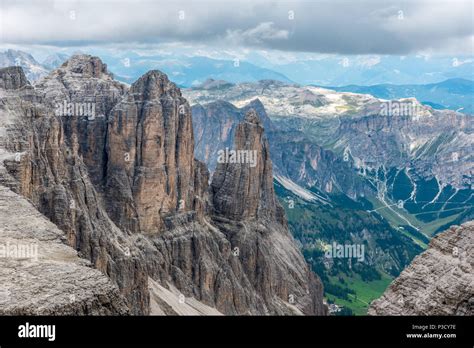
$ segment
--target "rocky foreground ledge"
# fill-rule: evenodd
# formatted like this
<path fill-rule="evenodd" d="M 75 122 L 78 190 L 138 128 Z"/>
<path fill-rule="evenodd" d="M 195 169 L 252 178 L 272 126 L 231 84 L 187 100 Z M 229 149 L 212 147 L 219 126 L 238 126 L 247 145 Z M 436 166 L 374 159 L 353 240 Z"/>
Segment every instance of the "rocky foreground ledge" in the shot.
<path fill-rule="evenodd" d="M 7 188 L 0 186 L 0 315 L 127 315 L 129 311 L 120 292 L 104 274 L 92 268 L 90 262 L 78 257 L 76 251 L 64 243 L 64 233 L 37 211 L 35 207 L 25 199 Z"/>
<path fill-rule="evenodd" d="M 427 250 L 415 258 L 409 267 L 404 270 L 379 299 L 373 301 L 368 311 L 368 315 L 474 315 L 474 220 L 459 226 L 454 226 L 433 238 Z"/>

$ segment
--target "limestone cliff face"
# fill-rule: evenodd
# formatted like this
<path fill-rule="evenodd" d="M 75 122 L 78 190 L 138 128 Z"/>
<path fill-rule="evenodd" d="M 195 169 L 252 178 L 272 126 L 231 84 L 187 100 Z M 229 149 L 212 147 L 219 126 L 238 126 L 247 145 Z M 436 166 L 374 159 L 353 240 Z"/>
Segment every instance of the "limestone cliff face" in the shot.
<path fill-rule="evenodd" d="M 274 196 L 268 146 L 259 120 L 252 111 L 242 124 L 237 127 L 235 143 L 237 148 L 257 151 L 258 159 L 254 168 L 222 166 L 209 189 L 209 172 L 204 164 L 194 159 L 193 130 L 189 106 L 178 88 L 163 74 L 157 71 L 149 71 L 129 88 L 115 81 L 99 58 L 79 54 L 32 87 L 24 88 L 21 76 L 3 78 L 10 89 L 1 92 L 1 127 L 5 129 L 0 140 L 0 184 L 29 199 L 39 211 L 64 232 L 64 241 L 110 279 L 113 287 L 117 288 L 130 314 L 181 314 L 198 312 L 204 314 L 325 314 L 320 281 L 309 269 L 288 232 L 283 214 Z M 90 114 L 69 112 L 68 106 L 85 106 L 92 102 L 96 112 Z M 96 310 L 89 314 L 101 314 L 107 311 Z M 65 282 L 75 282 L 70 274 Z M 60 105 L 66 105 L 66 114 Z"/>
<path fill-rule="evenodd" d="M 398 117 L 382 116 L 377 111 L 382 109 L 378 103 L 366 110 L 366 115 L 342 120 L 336 138 L 340 138 L 340 146 L 349 147 L 352 156 L 363 160 L 367 163 L 380 166 L 403 168 L 410 167 L 412 172 L 423 178 L 429 178 L 435 176 L 439 182 L 447 183 L 459 189 L 465 189 L 470 187 L 470 181 L 465 179 L 470 176 L 474 168 L 472 157 L 474 123 L 471 116 L 447 110 L 435 110 L 424 107 L 413 116 L 402 116 Z M 437 165 L 433 166 L 434 161 Z"/>
<path fill-rule="evenodd" d="M 102 200 L 92 182 L 92 175 L 84 161 L 87 156 L 78 142 L 81 138 L 87 143 L 87 138 L 92 137 L 88 131 L 93 129 L 93 125 L 87 126 L 87 117 L 77 116 L 55 116 L 55 103 L 62 102 L 61 95 L 68 96 L 75 92 L 82 93 L 93 85 L 107 87 L 107 80 L 90 80 L 62 68 L 49 75 L 36 89 L 2 90 L 1 125 L 4 131 L 1 139 L 4 171 L 0 170 L 0 179 L 5 185 L 31 200 L 38 210 L 46 216 L 64 232 L 68 244 L 80 252 L 81 256 L 91 261 L 94 267 L 110 277 L 126 299 L 131 313 L 138 314 L 145 314 L 149 312 L 149 301 L 147 277 L 144 266 L 132 252 L 134 248 L 121 230 L 115 226 L 107 215 L 103 206 Z M 74 132 L 68 133 L 70 122 L 82 123 Z M 95 159 L 100 163 L 101 157 L 90 156 L 91 160 Z M 90 58 L 84 55 L 79 61 L 86 61 Z"/>
<path fill-rule="evenodd" d="M 208 164 L 210 170 L 214 171 L 216 167 L 218 158 L 218 152 L 226 147 L 232 147 L 234 142 L 237 126 L 245 117 L 246 111 L 253 109 L 258 114 L 267 137 L 274 128 L 273 124 L 266 114 L 262 104 L 257 98 L 243 108 L 239 109 L 232 104 L 223 100 L 219 100 L 204 105 L 196 104 L 192 106 L 193 123 L 195 142 L 195 154 L 197 158 Z"/>
<path fill-rule="evenodd" d="M 192 135 L 192 122 L 189 106 L 177 87 L 163 74 L 157 71 L 150 71 L 133 84 L 126 96 L 115 106 L 111 113 L 107 135 L 107 145 L 106 152 L 108 157 L 106 177 L 107 208 L 112 219 L 121 227 L 135 232 L 158 233 L 162 230 L 164 216 L 179 211 L 188 211 L 193 208 L 194 200 L 193 186 L 194 172 L 194 141 Z"/>
<path fill-rule="evenodd" d="M 14 66 L 16 67 L 10 67 L 2 69 L 2 73 L 0 77 L 0 88 L 7 90 L 15 90 L 30 85 L 21 67 Z"/>
<path fill-rule="evenodd" d="M 34 85 L 43 103 L 48 105 L 52 112 L 60 117 L 66 141 L 70 147 L 76 147 L 87 167 L 88 174 L 92 182 L 97 185 L 102 183 L 105 176 L 107 155 L 104 150 L 107 137 L 107 117 L 111 110 L 127 91 L 127 87 L 113 79 L 111 74 L 107 71 L 107 67 L 99 58 L 86 55 L 76 55 Z"/>
<path fill-rule="evenodd" d="M 61 202 L 61 197 L 66 200 L 66 175 L 72 175 L 75 168 L 71 168 L 71 173 L 66 170 L 64 145 L 61 141 L 62 134 L 57 122 L 45 117 L 46 109 L 38 102 L 39 98 L 33 88 L 27 82 L 22 70 L 15 68 L 0 69 L 0 80 L 20 82 L 0 85 L 0 253 L 0 314 L 29 315 L 108 315 L 133 313 L 127 301 L 120 292 L 115 282 L 99 271 L 91 268 L 91 263 L 79 257 L 74 249 L 68 246 L 67 229 L 61 230 L 44 216 L 46 215 L 52 220 L 67 211 L 66 202 Z M 41 214 L 38 209 L 45 213 L 48 207 L 48 214 Z"/>
<path fill-rule="evenodd" d="M 214 207 L 216 213 L 236 220 L 261 217 L 278 218 L 281 223 L 283 214 L 274 194 L 272 164 L 270 158 L 268 140 L 263 135 L 264 130 L 259 118 L 254 110 L 250 110 L 246 115 L 244 121 L 238 124 L 236 131 L 234 147 L 228 151 L 235 151 L 235 164 L 230 155 L 226 157 L 222 153 L 222 161 L 217 166 L 211 187 Z"/>
<path fill-rule="evenodd" d="M 459 226 L 454 226 L 433 238 L 428 249 L 423 253 L 415 258 L 409 267 L 404 270 L 392 283 L 380 298 L 372 302 L 368 312 L 369 315 L 474 315 L 474 222 L 469 222 Z"/>
<path fill-rule="evenodd" d="M 130 311 L 118 289 L 106 276 L 99 271 L 90 267 L 90 263 L 78 257 L 77 252 L 64 243 L 64 234 L 49 220 L 35 209 L 33 205 L 24 198 L 5 187 L 0 185 L 0 315 L 128 315 Z"/>
<path fill-rule="evenodd" d="M 269 307 L 277 307 L 276 311 L 287 312 L 292 306 L 303 313 L 324 314 L 325 310 L 320 300 L 322 296 L 322 284 L 309 269 L 288 230 L 283 211 L 275 196 L 273 185 L 272 164 L 270 158 L 268 141 L 264 135 L 264 130 L 255 110 L 250 109 L 243 120 L 236 128 L 234 151 L 254 151 L 256 155 L 255 162 L 251 163 L 246 162 L 234 163 L 228 160 L 218 164 L 212 180 L 211 189 L 215 224 L 224 232 L 239 255 L 244 271 L 253 287 L 258 290 Z"/>

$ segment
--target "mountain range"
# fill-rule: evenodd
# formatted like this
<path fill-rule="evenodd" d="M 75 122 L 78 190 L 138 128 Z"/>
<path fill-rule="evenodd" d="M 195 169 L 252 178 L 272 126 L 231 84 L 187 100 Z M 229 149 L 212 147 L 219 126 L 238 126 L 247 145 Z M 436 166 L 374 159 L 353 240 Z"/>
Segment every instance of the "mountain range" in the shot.
<path fill-rule="evenodd" d="M 147 71 L 154 69 L 158 69 L 166 73 L 181 87 L 202 86 L 209 80 L 231 83 L 256 82 L 263 80 L 275 80 L 287 83 L 297 83 L 303 85 L 315 85 L 339 91 L 369 94 L 384 99 L 394 99 L 414 97 L 423 103 L 431 106 L 436 109 L 450 109 L 468 113 L 473 113 L 474 75 L 474 63 L 467 59 L 457 59 L 455 64 L 449 58 L 439 58 L 407 57 L 398 59 L 383 56 L 370 59 L 356 56 L 350 59 L 348 67 L 335 57 L 307 60 L 302 59 L 291 62 L 271 60 L 256 52 L 243 59 L 229 56 L 214 57 L 185 54 L 177 54 L 145 55 L 130 51 L 120 53 L 97 50 L 100 55 L 118 80 L 130 84 Z M 28 79 L 33 82 L 61 65 L 70 55 L 63 52 L 51 53 L 40 62 L 36 61 L 30 53 L 9 49 L 0 54 L 0 67 L 4 67 L 17 65 L 22 66 Z M 426 71 L 424 75 L 419 71 Z"/>
<path fill-rule="evenodd" d="M 463 113 L 474 114 L 474 81 L 460 78 L 455 78 L 436 83 L 421 85 L 398 85 L 388 84 L 365 86 L 352 85 L 337 87 L 326 87 L 338 91 L 368 94 L 375 96 L 375 97 L 388 100 L 414 97 L 421 102 L 436 109 L 447 109 L 456 110 Z"/>
<path fill-rule="evenodd" d="M 273 70 L 260 67 L 245 61 L 233 60 L 221 60 L 198 56 L 169 57 L 149 55 L 145 56 L 130 52 L 126 54 L 102 54 L 103 59 L 107 62 L 110 70 L 118 80 L 129 84 L 133 82 L 139 77 L 150 70 L 157 69 L 171 76 L 178 86 L 189 86 L 201 84 L 208 78 L 227 80 L 236 82 L 255 81 L 266 79 L 273 79 L 291 82 L 286 76 Z M 0 54 L 0 67 L 19 66 L 23 68 L 28 79 L 33 82 L 44 76 L 50 71 L 58 67 L 71 56 L 64 53 L 54 53 L 47 56 L 41 63 L 35 60 L 31 54 L 17 50 L 9 49 Z"/>
<path fill-rule="evenodd" d="M 430 84 L 451 79 L 462 78 L 474 81 L 474 60 L 470 57 L 441 56 L 437 57 L 425 55 L 409 55 L 405 56 L 387 55 L 359 56 L 324 56 L 311 59 L 298 59 L 287 62 L 262 62 L 260 65 L 274 70 L 286 75 L 289 79 L 304 85 L 339 86 L 344 86 L 352 84 L 363 85 L 394 84 L 398 85 L 417 84 Z"/>

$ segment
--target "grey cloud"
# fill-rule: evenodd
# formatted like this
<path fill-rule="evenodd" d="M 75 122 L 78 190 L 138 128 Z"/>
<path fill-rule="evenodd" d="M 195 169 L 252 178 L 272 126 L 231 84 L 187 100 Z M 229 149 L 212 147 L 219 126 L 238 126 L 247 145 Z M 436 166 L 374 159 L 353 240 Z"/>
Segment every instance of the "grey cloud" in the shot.
<path fill-rule="evenodd" d="M 389 1 L 364 0 L 359 1 L 333 0 L 306 1 L 237 0 L 219 1 L 212 0 L 190 1 L 88 0 L 84 1 L 62 0 L 44 2 L 34 1 L 14 1 L 2 0 L 1 5 L 1 35 L 3 43 L 14 44 L 47 44 L 59 46 L 72 45 L 135 42 L 139 43 L 182 42 L 215 44 L 220 47 L 237 46 L 289 51 L 350 54 L 405 54 L 421 51 L 443 52 L 447 50 L 472 53 L 474 33 L 472 19 L 472 2 L 468 0 L 400 1 Z"/>

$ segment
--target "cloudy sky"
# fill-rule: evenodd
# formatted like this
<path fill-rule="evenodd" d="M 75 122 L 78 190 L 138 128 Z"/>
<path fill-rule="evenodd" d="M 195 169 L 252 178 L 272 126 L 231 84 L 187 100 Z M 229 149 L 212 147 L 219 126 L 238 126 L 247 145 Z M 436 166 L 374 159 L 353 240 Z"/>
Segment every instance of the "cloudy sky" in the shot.
<path fill-rule="evenodd" d="M 214 47 L 222 50 L 231 49 L 247 49 L 274 50 L 282 52 L 301 52 L 348 55 L 355 54 L 389 54 L 402 55 L 423 52 L 434 55 L 453 54 L 473 55 L 474 44 L 473 1 L 453 0 L 410 1 L 354 0 L 295 0 L 291 1 L 275 0 L 231 0 L 223 1 L 195 0 L 191 1 L 89 0 L 76 1 L 70 0 L 41 1 L 1 0 L 0 32 L 2 45 L 44 45 L 62 47 L 99 45 L 137 47 L 162 45 L 166 47 L 192 45 Z"/>

